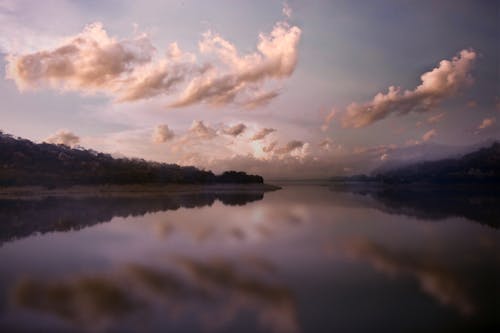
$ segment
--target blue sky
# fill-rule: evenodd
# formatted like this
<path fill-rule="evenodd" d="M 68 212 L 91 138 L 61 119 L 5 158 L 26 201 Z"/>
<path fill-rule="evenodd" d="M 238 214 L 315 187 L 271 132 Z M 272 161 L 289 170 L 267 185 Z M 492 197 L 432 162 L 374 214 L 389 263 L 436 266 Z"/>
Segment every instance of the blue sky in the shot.
<path fill-rule="evenodd" d="M 463 146 L 499 137 L 497 119 L 499 115 L 499 52 L 498 3 L 494 1 L 280 1 L 0 1 L 0 49 L 2 53 L 0 91 L 0 130 L 37 141 L 65 142 L 68 132 L 77 138 L 70 143 L 119 155 L 218 169 L 236 167 L 257 172 L 286 169 L 290 176 L 299 174 L 324 175 L 364 171 L 363 166 L 375 166 L 397 155 L 399 151 L 429 144 Z M 49 76 L 50 70 L 33 79 L 34 72 L 25 77 L 11 69 L 31 55 L 37 55 L 37 61 L 49 61 L 39 54 L 52 52 L 83 33 L 85 26 L 98 21 L 109 39 L 129 42 L 141 34 L 156 49 L 150 64 L 161 62 L 171 43 L 176 43 L 189 64 L 178 67 L 190 72 L 173 89 L 128 102 L 116 103 L 117 93 L 131 88 L 116 80 L 138 80 L 128 67 L 113 81 L 100 86 L 82 84 L 75 75 Z M 455 84 L 404 97 L 404 90 L 413 91 L 421 84 L 421 75 L 439 67 L 442 60 L 451 62 L 463 49 L 474 53 L 471 63 L 458 62 L 448 77 L 455 77 L 455 69 L 464 75 Z M 185 107 L 168 107 L 172 102 L 188 93 L 187 85 L 200 81 L 225 79 L 228 75 L 238 82 L 222 95 L 203 96 Z M 207 55 L 199 50 L 206 31 L 220 37 L 237 51 L 238 60 L 222 55 L 220 44 L 210 44 L 212 54 Z M 349 107 L 353 102 L 359 104 L 353 122 L 377 107 L 382 118 L 358 128 L 345 127 Z M 377 93 L 386 94 L 390 86 L 402 87 L 397 100 L 377 106 L 373 99 Z M 283 40 L 270 42 L 265 54 L 258 46 L 260 33 L 269 38 L 282 25 Z M 249 109 L 244 104 L 266 94 L 274 96 L 265 104 Z M 263 140 L 250 140 L 262 127 L 276 129 Z M 244 123 L 245 129 L 236 136 L 227 134 L 228 128 Z M 173 135 L 155 140 L 166 126 Z M 204 64 L 210 64 L 213 72 L 198 74 Z M 249 80 L 242 74 L 242 68 L 258 75 Z M 296 56 L 296 61 L 279 68 L 279 62 L 287 61 Z M 234 93 L 230 101 L 216 102 L 229 93 Z M 175 61 L 170 59 L 166 71 L 172 73 Z M 290 18 L 284 13 L 283 8 L 291 8 Z M 133 71 L 145 64 L 138 60 Z M 21 84 L 30 84 L 30 89 L 22 89 Z M 253 56 L 252 60 L 244 60 L 245 55 Z M 197 61 L 187 60 L 193 54 Z M 16 76 L 8 75 L 9 68 Z"/>

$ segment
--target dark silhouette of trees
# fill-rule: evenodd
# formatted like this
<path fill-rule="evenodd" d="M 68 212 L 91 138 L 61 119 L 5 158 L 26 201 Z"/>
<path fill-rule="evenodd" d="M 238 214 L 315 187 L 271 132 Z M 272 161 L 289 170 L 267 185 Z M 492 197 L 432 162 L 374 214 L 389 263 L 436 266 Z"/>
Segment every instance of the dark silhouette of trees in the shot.
<path fill-rule="evenodd" d="M 243 172 L 230 171 L 217 176 L 211 171 L 202 170 L 193 167 L 147 161 L 133 158 L 114 158 L 110 155 L 83 148 L 71 148 L 67 146 L 43 143 L 37 144 L 25 139 L 19 138 L 0 132 L 0 186 L 10 186 L 41 185 L 49 187 L 55 187 L 77 185 L 128 184 L 195 184 L 218 183 L 263 183 L 263 178 L 259 176 L 249 175 Z"/>

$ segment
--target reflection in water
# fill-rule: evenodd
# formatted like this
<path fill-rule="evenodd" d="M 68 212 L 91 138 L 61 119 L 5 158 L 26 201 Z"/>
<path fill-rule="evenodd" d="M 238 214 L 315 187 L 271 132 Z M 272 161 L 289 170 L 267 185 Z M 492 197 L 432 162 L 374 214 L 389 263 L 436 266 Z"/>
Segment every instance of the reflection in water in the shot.
<path fill-rule="evenodd" d="M 32 279 L 24 279 L 14 287 L 12 299 L 15 306 L 51 314 L 72 323 L 90 330 L 102 330 L 131 319 L 137 319 L 129 324 L 139 328 L 145 314 L 144 309 L 153 310 L 159 308 L 172 321 L 190 316 L 194 313 L 200 315 L 198 319 L 205 329 L 218 330 L 230 324 L 243 313 L 248 312 L 255 314 L 259 325 L 268 332 L 298 332 L 298 327 L 295 301 L 290 291 L 278 284 L 260 271 L 239 271 L 237 265 L 224 259 L 212 259 L 204 262 L 185 257 L 178 257 L 173 260 L 179 273 L 165 271 L 139 264 L 129 264 L 111 274 L 78 277 L 66 280 L 41 281 Z"/>
<path fill-rule="evenodd" d="M 217 199 L 225 205 L 240 206 L 253 201 L 263 200 L 264 194 L 259 192 L 237 193 L 208 193 L 161 196 L 127 197 L 103 197 L 71 198 L 51 197 L 33 200 L 5 199 L 0 199 L 0 245 L 5 242 L 26 237 L 32 234 L 59 231 L 77 230 L 100 223 L 109 221 L 114 217 L 140 216 L 149 213 L 171 210 L 176 210 L 182 207 L 189 208 L 211 206 Z"/>
<path fill-rule="evenodd" d="M 369 262 L 372 267 L 391 278 L 414 278 L 418 283 L 421 290 L 430 296 L 443 306 L 454 308 L 464 317 L 471 321 L 481 318 L 476 329 L 480 327 L 486 330 L 491 326 L 498 324 L 498 309 L 494 306 L 498 301 L 498 282 L 499 274 L 498 269 L 499 259 L 496 255 L 498 248 L 487 243 L 486 247 L 491 249 L 494 253 L 482 253 L 483 258 L 476 257 L 472 252 L 461 258 L 459 264 L 444 261 L 440 258 L 407 249 L 394 249 L 386 245 L 379 244 L 366 238 L 353 240 L 347 243 L 345 250 L 348 257 Z M 462 326 L 458 330 L 470 331 L 472 327 Z M 485 261 L 490 263 L 485 265 Z"/>
<path fill-rule="evenodd" d="M 463 281 L 459 281 L 459 277 L 451 272 L 445 270 L 441 265 L 432 262 L 432 259 L 415 257 L 409 254 L 393 251 L 380 245 L 368 240 L 361 240 L 350 243 L 347 249 L 347 254 L 357 258 L 368 260 L 374 268 L 390 276 L 395 277 L 402 275 L 409 275 L 417 279 L 423 291 L 427 293 L 443 304 L 453 306 L 459 310 L 463 315 L 473 315 L 476 311 L 476 306 L 467 291 Z"/>
<path fill-rule="evenodd" d="M 390 214 L 402 214 L 408 216 L 412 216 L 424 220 L 440 220 L 452 217 L 464 217 L 475 222 L 488 225 L 497 228 L 500 226 L 500 194 L 496 188 L 441 188 L 437 187 L 423 188 L 419 189 L 410 187 L 398 188 L 379 186 L 372 186 L 360 184 L 351 184 L 353 185 L 335 186 L 329 187 L 333 191 L 345 191 L 372 197 L 379 204 L 375 207 Z"/>
<path fill-rule="evenodd" d="M 46 283 L 39 281 L 27 279 L 20 281 L 14 290 L 13 297 L 15 305 L 35 310 L 52 313 L 66 320 L 72 321 L 79 325 L 94 324 L 100 324 L 103 320 L 111 318 L 118 318 L 130 312 L 136 307 L 127 290 L 118 286 L 115 281 L 105 277 L 94 276 L 96 277 L 84 277 L 68 281 L 53 281 Z"/>
<path fill-rule="evenodd" d="M 497 325 L 500 249 L 497 229 L 483 224 L 499 210 L 482 214 L 444 207 L 442 214 L 406 199 L 380 201 L 375 195 L 362 195 L 347 191 L 331 191 L 328 187 L 294 185 L 273 193 L 245 196 L 227 198 L 205 194 L 195 196 L 131 198 L 46 199 L 39 201 L 1 201 L 0 213 L 6 225 L 1 227 L 3 244 L 0 250 L 0 332 L 159 332 L 348 332 L 371 331 L 404 332 L 486 332 Z M 472 200 L 471 206 L 484 207 L 485 201 Z M 421 223 L 435 218 L 443 219 L 441 223 Z M 212 204 L 218 199 L 236 205 Z M 466 200 L 455 195 L 454 202 Z M 249 201 L 257 201 L 248 205 L 238 205 Z"/>

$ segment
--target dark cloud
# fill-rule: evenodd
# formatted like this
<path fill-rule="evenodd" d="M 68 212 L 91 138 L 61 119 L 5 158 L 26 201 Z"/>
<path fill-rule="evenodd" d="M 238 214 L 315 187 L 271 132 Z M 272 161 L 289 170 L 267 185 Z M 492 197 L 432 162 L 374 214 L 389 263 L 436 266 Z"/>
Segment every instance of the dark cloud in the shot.
<path fill-rule="evenodd" d="M 246 124 L 240 123 L 225 129 L 223 131 L 224 134 L 229 135 L 235 137 L 240 135 L 244 133 L 247 128 Z"/>
<path fill-rule="evenodd" d="M 263 139 L 270 134 L 277 131 L 275 130 L 277 129 L 269 128 L 263 128 L 254 134 L 251 139 L 253 141 L 261 140 Z"/>
<path fill-rule="evenodd" d="M 280 147 L 274 150 L 275 153 L 280 154 L 288 154 L 294 151 L 303 148 L 306 143 L 302 141 L 294 140 L 293 140 L 289 142 L 284 146 Z"/>

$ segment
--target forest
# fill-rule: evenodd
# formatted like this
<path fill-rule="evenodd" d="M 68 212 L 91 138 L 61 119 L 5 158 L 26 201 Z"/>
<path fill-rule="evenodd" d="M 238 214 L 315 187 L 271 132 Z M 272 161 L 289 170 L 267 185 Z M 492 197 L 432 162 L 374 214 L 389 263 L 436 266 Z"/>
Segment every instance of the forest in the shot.
<path fill-rule="evenodd" d="M 0 132 L 0 186 L 32 186 L 61 187 L 75 185 L 104 185 L 111 184 L 115 185 L 136 184 L 200 184 L 231 183 L 236 184 L 263 183 L 263 177 L 256 175 L 249 175 L 244 172 L 230 171 L 217 175 L 210 171 L 199 169 L 195 167 L 155 162 L 134 158 L 115 158 L 110 155 L 89 149 L 79 148 L 71 148 L 67 146 L 44 143 L 37 143 Z"/>

